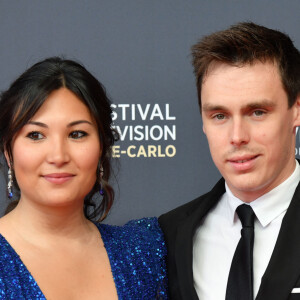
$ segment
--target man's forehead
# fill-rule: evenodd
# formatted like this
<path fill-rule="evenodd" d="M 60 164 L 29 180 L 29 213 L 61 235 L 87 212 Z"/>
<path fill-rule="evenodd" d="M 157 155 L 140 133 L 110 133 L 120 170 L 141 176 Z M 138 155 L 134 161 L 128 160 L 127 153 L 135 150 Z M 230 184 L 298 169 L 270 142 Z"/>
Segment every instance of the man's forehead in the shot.
<path fill-rule="evenodd" d="M 248 64 L 241 66 L 234 66 L 224 63 L 218 62 L 214 62 L 211 67 L 205 81 L 203 82 L 201 92 L 201 108 L 203 111 L 220 110 L 225 109 L 229 110 L 233 109 L 242 109 L 266 107 L 274 107 L 275 105 L 287 105 L 288 101 L 286 92 L 283 85 L 277 66 L 269 62 L 257 62 L 253 64 Z M 284 103 L 280 100 L 284 99 Z"/>
<path fill-rule="evenodd" d="M 218 61 L 219 60 L 214 60 L 210 62 L 205 73 L 203 77 L 202 84 L 203 85 L 208 77 L 217 73 L 227 73 L 225 72 L 231 69 L 241 69 L 257 65 L 257 64 L 262 65 L 268 65 L 274 67 L 275 67 L 275 69 L 278 73 L 280 75 L 278 64 L 275 60 L 270 59 L 267 59 L 263 60 L 255 60 L 247 62 L 238 62 L 234 63 Z"/>

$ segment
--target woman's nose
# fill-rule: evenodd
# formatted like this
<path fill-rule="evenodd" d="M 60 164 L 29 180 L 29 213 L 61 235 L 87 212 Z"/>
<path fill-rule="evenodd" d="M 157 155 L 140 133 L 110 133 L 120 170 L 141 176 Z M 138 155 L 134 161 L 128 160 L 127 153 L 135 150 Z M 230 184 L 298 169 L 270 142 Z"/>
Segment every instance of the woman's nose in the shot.
<path fill-rule="evenodd" d="M 55 139 L 52 144 L 47 146 L 49 147 L 48 152 L 47 159 L 48 163 L 54 164 L 58 166 L 60 166 L 66 163 L 70 160 L 70 157 L 67 142 L 61 139 Z"/>

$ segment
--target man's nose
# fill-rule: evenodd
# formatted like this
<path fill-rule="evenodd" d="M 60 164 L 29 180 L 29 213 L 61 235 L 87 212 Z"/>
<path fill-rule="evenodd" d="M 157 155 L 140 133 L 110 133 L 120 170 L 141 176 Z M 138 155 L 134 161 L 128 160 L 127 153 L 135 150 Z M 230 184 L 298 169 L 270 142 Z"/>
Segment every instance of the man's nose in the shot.
<path fill-rule="evenodd" d="M 231 144 L 237 147 L 241 146 L 248 143 L 250 138 L 248 124 L 240 117 L 232 120 L 232 126 L 230 134 Z"/>

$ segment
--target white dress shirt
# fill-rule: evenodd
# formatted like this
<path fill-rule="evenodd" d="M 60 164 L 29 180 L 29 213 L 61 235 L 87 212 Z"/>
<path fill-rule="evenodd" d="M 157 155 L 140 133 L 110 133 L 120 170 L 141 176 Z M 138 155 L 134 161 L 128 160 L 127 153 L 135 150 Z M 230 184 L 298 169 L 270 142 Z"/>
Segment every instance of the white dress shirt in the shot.
<path fill-rule="evenodd" d="M 194 285 L 200 300 L 218 300 L 225 299 L 228 276 L 233 256 L 237 245 L 241 237 L 240 233 L 242 226 L 240 221 L 235 211 L 238 206 L 245 203 L 233 195 L 226 184 L 226 191 L 216 206 L 208 213 L 195 233 L 193 244 L 193 271 Z M 250 204 L 256 216 L 255 222 L 254 247 L 253 252 L 254 298 L 257 294 L 260 286 L 261 279 L 267 267 L 277 239 L 283 218 L 290 203 L 296 188 L 300 180 L 300 168 L 298 162 L 296 162 L 296 167 L 292 175 L 282 183 L 271 191 L 252 202 Z"/>

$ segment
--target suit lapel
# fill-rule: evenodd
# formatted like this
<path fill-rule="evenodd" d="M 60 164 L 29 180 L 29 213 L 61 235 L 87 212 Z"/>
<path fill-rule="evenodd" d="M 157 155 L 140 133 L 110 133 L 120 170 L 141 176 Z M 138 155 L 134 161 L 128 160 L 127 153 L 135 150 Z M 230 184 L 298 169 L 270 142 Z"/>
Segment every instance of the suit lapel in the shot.
<path fill-rule="evenodd" d="M 176 238 L 175 249 L 175 257 L 178 275 L 178 282 L 181 293 L 182 299 L 196 300 L 198 299 L 197 294 L 194 288 L 193 279 L 193 273 L 192 269 L 193 259 L 193 239 L 194 233 L 199 224 L 201 220 L 207 213 L 219 200 L 221 196 L 225 191 L 224 179 L 221 179 L 215 186 L 210 193 L 206 195 L 195 210 L 188 212 L 186 216 L 179 225 Z"/>
<path fill-rule="evenodd" d="M 256 299 L 259 300 L 268 299 L 277 300 L 288 299 L 289 296 L 300 274 L 300 236 L 299 232 L 300 224 L 300 184 L 299 182 L 289 207 L 283 219 L 281 227 L 275 247 L 268 266 L 263 276 L 260 288 Z"/>

